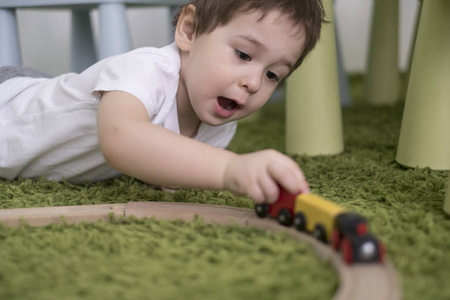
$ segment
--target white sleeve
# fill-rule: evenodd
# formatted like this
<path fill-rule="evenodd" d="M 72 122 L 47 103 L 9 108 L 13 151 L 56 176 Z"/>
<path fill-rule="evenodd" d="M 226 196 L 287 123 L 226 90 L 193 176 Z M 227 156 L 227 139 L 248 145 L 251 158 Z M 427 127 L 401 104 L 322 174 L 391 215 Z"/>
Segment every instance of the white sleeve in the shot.
<path fill-rule="evenodd" d="M 152 117 L 157 114 L 165 98 L 165 94 L 164 83 L 153 60 L 147 59 L 144 54 L 132 54 L 128 53 L 116 57 L 110 60 L 99 73 L 99 76 L 91 93 L 95 95 L 105 91 L 121 91 L 129 93 L 138 98 L 146 107 L 150 117 Z"/>

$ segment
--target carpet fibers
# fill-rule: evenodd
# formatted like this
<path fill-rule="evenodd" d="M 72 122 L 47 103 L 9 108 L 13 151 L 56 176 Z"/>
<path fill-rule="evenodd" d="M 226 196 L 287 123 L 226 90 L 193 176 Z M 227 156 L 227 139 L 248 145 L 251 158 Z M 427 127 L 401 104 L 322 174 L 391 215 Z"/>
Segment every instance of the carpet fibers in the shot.
<path fill-rule="evenodd" d="M 265 299 L 331 299 L 338 283 L 336 275 L 330 266 L 320 261 L 308 246 L 294 241 L 284 234 L 270 234 L 257 229 L 232 226 L 207 225 L 200 219 L 190 222 L 127 218 L 107 223 L 68 225 L 53 225 L 43 228 L 31 228 L 25 225 L 18 228 L 10 228 L 0 225 L 0 299 Z M 437 172 L 426 168 L 406 169 L 394 162 L 401 121 L 403 105 L 376 108 L 357 103 L 343 110 L 345 151 L 339 155 L 314 157 L 292 156 L 304 170 L 313 192 L 365 216 L 369 221 L 371 230 L 386 243 L 389 257 L 397 271 L 402 283 L 404 300 L 431 300 L 450 299 L 450 218 L 441 212 L 448 179 L 448 172 Z M 173 194 L 162 192 L 125 176 L 107 182 L 76 185 L 65 182 L 53 182 L 42 179 L 19 179 L 12 182 L 0 179 L 0 208 L 7 208 L 120 203 L 131 201 L 168 201 L 202 203 L 252 208 L 250 199 L 236 197 L 227 192 L 213 192 L 197 190 L 180 190 Z M 284 101 L 267 104 L 256 116 L 240 122 L 237 134 L 229 148 L 235 152 L 242 153 L 268 148 L 284 151 Z"/>

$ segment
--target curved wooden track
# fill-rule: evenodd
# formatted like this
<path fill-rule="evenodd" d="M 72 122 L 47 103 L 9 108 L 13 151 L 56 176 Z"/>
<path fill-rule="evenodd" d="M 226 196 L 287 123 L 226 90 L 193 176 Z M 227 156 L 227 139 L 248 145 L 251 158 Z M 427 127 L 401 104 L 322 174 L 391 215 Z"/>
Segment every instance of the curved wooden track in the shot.
<path fill-rule="evenodd" d="M 253 210 L 247 209 L 201 204 L 166 202 L 130 202 L 125 204 L 72 206 L 41 208 L 11 209 L 0 210 L 0 221 L 8 226 L 19 226 L 23 221 L 32 226 L 43 226 L 53 223 L 63 223 L 94 222 L 98 220 L 109 221 L 111 215 L 127 217 L 133 215 L 138 218 L 152 217 L 169 220 L 180 219 L 186 221 L 192 221 L 197 215 L 207 222 L 214 222 L 225 225 L 234 224 L 244 226 L 252 226 L 273 232 L 285 231 L 294 239 L 311 244 L 318 255 L 323 259 L 330 262 L 334 267 L 339 276 L 339 287 L 332 299 L 337 300 L 401 300 L 401 288 L 395 272 L 390 262 L 383 264 L 357 264 L 349 266 L 344 263 L 339 255 L 329 247 L 310 236 L 294 229 L 279 225 L 275 220 L 267 218 L 263 219 L 257 217 Z"/>

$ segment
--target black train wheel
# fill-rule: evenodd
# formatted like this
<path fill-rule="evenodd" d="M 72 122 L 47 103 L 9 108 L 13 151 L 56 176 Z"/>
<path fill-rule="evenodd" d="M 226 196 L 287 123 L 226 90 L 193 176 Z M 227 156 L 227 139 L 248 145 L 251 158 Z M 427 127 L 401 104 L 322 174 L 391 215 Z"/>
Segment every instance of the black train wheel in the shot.
<path fill-rule="evenodd" d="M 285 226 L 290 226 L 292 223 L 292 216 L 291 212 L 287 209 L 285 208 L 283 208 L 279 210 L 278 215 L 278 219 L 279 223 Z"/>
<path fill-rule="evenodd" d="M 264 218 L 268 215 L 269 211 L 269 205 L 264 203 L 262 204 L 256 204 L 255 207 L 255 211 L 258 217 L 263 218 Z"/>
<path fill-rule="evenodd" d="M 301 212 L 299 212 L 295 214 L 294 221 L 293 223 L 297 230 L 301 231 L 305 231 L 306 230 L 307 222 L 305 214 Z"/>
<path fill-rule="evenodd" d="M 327 242 L 327 239 L 325 227 L 321 224 L 317 224 L 315 227 L 313 234 L 315 238 L 325 243 Z"/>
<path fill-rule="evenodd" d="M 384 254 L 385 250 L 383 245 L 377 238 L 370 234 L 366 234 L 362 236 L 354 235 L 348 236 L 343 239 L 341 246 L 343 258 L 346 263 L 370 263 L 383 262 Z"/>

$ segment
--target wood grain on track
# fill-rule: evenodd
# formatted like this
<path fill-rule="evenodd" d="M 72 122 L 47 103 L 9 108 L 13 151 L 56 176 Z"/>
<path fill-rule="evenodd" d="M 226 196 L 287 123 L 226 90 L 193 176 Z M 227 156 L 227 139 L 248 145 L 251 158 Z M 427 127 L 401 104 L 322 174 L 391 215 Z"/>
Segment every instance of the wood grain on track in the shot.
<path fill-rule="evenodd" d="M 53 223 L 66 223 L 71 224 L 81 222 L 94 222 L 98 220 L 109 221 L 112 213 L 115 217 L 122 216 L 128 217 L 133 215 L 138 218 L 147 218 L 154 217 L 160 219 L 172 220 L 179 219 L 186 221 L 191 221 L 197 216 L 201 217 L 205 222 L 213 222 L 225 225 L 235 224 L 242 226 L 252 226 L 272 232 L 286 231 L 293 239 L 311 244 L 318 256 L 332 264 L 339 276 L 339 286 L 332 300 L 401 300 L 401 288 L 396 274 L 390 262 L 382 264 L 356 264 L 349 266 L 345 264 L 339 254 L 326 245 L 318 241 L 311 236 L 290 228 L 279 225 L 275 220 L 268 218 L 264 219 L 258 218 L 253 210 L 248 209 L 202 204 L 166 202 L 130 202 L 125 204 L 110 204 L 38 208 L 8 209 L 0 210 L 0 221 L 8 226 L 19 226 L 23 221 L 31 226 L 43 226 Z"/>

